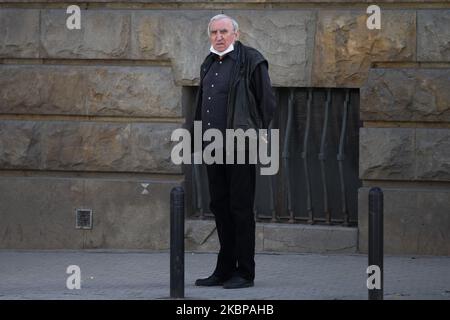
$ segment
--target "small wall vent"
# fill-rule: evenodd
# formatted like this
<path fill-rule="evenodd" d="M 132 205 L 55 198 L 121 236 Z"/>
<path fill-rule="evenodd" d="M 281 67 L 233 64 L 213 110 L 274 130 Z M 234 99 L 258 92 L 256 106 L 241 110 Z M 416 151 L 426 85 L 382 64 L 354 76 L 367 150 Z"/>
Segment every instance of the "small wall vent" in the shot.
<path fill-rule="evenodd" d="M 92 229 L 92 209 L 76 209 L 76 228 L 79 229 Z"/>

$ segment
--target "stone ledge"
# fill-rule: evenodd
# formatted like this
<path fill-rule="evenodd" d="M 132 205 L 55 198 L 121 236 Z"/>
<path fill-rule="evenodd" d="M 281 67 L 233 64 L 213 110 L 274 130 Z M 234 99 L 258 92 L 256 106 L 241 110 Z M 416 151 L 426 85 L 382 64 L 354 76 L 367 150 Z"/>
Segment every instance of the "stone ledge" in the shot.
<path fill-rule="evenodd" d="M 292 252 L 305 253 L 309 252 L 314 253 L 355 253 L 357 250 L 357 242 L 358 232 L 357 228 L 351 228 L 336 226 L 313 226 L 298 224 L 291 225 L 270 223 L 256 223 L 256 252 Z M 213 220 L 196 220 L 188 219 L 186 222 L 185 236 L 186 250 L 190 251 L 211 252 L 217 252 L 219 248 L 217 233 L 215 229 L 215 224 Z"/>

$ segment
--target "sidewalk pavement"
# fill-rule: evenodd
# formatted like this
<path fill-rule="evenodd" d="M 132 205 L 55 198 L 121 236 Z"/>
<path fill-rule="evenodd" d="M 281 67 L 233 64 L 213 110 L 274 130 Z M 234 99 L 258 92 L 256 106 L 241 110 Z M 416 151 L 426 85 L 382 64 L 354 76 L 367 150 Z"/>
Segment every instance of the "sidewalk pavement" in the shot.
<path fill-rule="evenodd" d="M 19 251 L 1 250 L 0 255 L 0 299 L 168 299 L 170 294 L 170 256 L 168 252 L 83 250 L 84 251 Z M 356 254 L 347 255 L 341 254 L 332 255 L 310 254 L 257 254 L 255 287 L 231 290 L 220 287 L 197 287 L 193 284 L 196 278 L 208 276 L 212 271 L 216 261 L 216 253 L 186 253 L 185 258 L 185 299 L 228 299 L 232 300 L 259 299 L 285 299 L 289 300 L 318 299 L 367 299 L 368 293 L 366 285 L 367 256 Z M 384 256 L 384 299 L 443 299 L 450 300 L 450 257 L 412 256 Z M 67 290 L 66 281 L 69 276 L 66 272 L 68 265 L 78 265 L 81 271 L 81 289 Z"/>

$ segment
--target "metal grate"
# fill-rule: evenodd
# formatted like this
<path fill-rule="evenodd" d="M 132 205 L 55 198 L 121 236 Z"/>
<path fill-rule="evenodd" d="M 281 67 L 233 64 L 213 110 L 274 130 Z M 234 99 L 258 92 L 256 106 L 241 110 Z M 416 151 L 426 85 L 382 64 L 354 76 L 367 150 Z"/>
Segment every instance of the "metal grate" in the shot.
<path fill-rule="evenodd" d="M 76 209 L 76 228 L 79 229 L 92 229 L 92 210 L 90 209 Z"/>
<path fill-rule="evenodd" d="M 283 147 L 281 157 L 279 174 L 272 178 L 274 186 L 272 220 L 291 223 L 296 221 L 311 224 L 340 224 L 345 226 L 357 224 L 357 191 L 361 184 L 358 174 L 359 128 L 361 124 L 359 118 L 359 93 L 358 89 L 322 88 L 278 88 L 279 109 L 276 117 L 277 125 L 280 130 L 280 143 Z M 268 195 L 267 187 L 260 190 L 255 203 L 257 217 L 264 219 L 270 213 L 263 201 Z"/>
<path fill-rule="evenodd" d="M 275 128 L 280 128 L 280 171 L 274 176 L 257 176 L 254 211 L 257 219 L 263 221 L 317 224 L 336 224 L 346 226 L 357 225 L 357 193 L 361 183 L 358 176 L 359 148 L 359 129 L 361 125 L 359 117 L 359 90 L 344 88 L 274 88 L 278 102 L 278 108 L 275 117 Z M 209 208 L 209 193 L 205 165 L 192 165 L 192 199 L 193 213 L 202 217 L 212 217 Z"/>

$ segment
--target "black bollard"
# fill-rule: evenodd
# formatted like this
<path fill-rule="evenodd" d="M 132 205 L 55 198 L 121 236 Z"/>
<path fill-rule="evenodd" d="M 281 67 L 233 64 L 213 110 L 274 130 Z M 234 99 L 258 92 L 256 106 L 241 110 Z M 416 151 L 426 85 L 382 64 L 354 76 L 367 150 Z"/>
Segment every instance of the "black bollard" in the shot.
<path fill-rule="evenodd" d="M 182 187 L 179 186 L 172 189 L 170 197 L 170 249 L 170 298 L 184 298 L 184 191 Z"/>
<path fill-rule="evenodd" d="M 369 266 L 377 266 L 379 269 L 380 288 L 369 289 L 369 300 L 383 300 L 383 244 L 384 246 L 383 237 L 383 193 L 381 189 L 376 187 L 370 189 L 369 194 L 369 257 L 368 262 Z"/>

